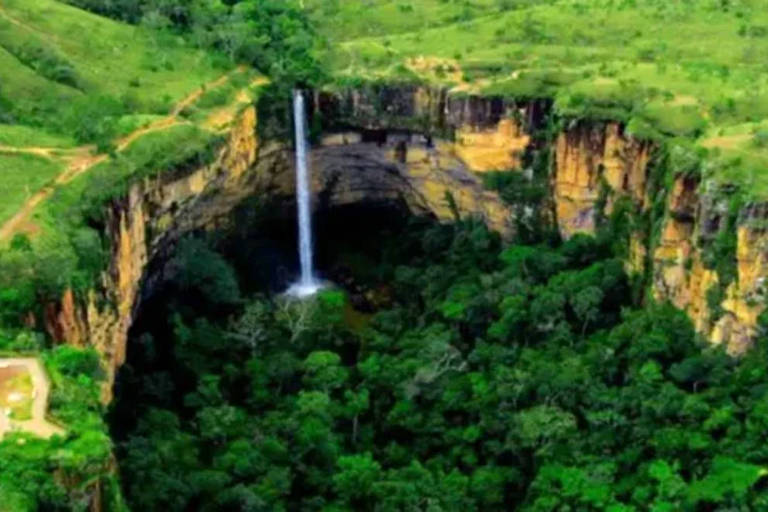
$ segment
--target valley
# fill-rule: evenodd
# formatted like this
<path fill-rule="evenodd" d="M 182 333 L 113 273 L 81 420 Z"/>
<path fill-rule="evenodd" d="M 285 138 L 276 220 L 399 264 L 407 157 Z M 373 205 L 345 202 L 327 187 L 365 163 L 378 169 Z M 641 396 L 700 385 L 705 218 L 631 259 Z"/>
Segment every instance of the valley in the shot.
<path fill-rule="evenodd" d="M 768 271 L 767 91 L 768 14 L 764 0 L 418 0 L 0 0 L 0 511 L 343 511 L 764 510 L 768 505 L 764 435 L 768 423 L 765 308 Z M 319 288 L 300 300 L 283 294 L 306 270 L 310 252 Z M 297 189 L 296 149 L 305 141 L 308 182 Z M 298 221 L 315 239 L 299 256 Z"/>

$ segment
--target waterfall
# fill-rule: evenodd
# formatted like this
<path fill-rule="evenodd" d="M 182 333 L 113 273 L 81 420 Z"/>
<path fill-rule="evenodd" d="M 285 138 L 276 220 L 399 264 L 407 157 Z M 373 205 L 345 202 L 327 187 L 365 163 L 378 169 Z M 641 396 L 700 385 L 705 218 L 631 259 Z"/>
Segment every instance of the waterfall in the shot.
<path fill-rule="evenodd" d="M 307 158 L 308 148 L 306 129 L 307 124 L 304 97 L 301 91 L 295 90 L 293 94 L 293 100 L 296 154 L 296 187 L 298 211 L 299 250 L 301 274 L 299 281 L 292 285 L 288 291 L 289 294 L 301 297 L 311 295 L 318 291 L 322 286 L 314 275 L 313 266 L 313 253 L 312 224 L 310 198 L 310 179 Z"/>

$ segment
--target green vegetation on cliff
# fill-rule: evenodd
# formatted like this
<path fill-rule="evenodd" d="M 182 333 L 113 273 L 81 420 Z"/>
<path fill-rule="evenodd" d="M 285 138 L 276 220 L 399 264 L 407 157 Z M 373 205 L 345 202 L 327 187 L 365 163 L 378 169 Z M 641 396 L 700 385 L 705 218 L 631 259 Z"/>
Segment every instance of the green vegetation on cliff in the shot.
<path fill-rule="evenodd" d="M 140 18 L 126 19 L 131 7 L 154 7 L 152 2 L 68 2 L 110 15 L 112 19 L 54 0 L 4 0 L 0 6 L 0 266 L 0 356 L 37 356 L 45 361 L 51 383 L 49 417 L 63 430 L 46 441 L 24 431 L 9 433 L 0 441 L 0 510 L 10 512 L 44 510 L 125 510 L 114 464 L 112 445 L 104 420 L 104 354 L 88 349 L 55 346 L 51 329 L 62 292 L 71 288 L 79 301 L 87 290 L 97 288 L 110 256 L 105 219 L 111 202 L 120 199 L 134 182 L 151 177 L 172 177 L 212 163 L 230 126 L 255 95 L 265 73 L 287 86 L 320 75 L 312 55 L 315 43 L 300 9 L 286 2 L 252 2 L 241 5 L 242 25 L 231 25 L 231 2 L 206 2 L 208 25 L 183 23 L 153 11 Z M 221 42 L 242 44 L 241 52 L 222 46 Z M 213 16 L 224 16 L 213 24 Z"/>

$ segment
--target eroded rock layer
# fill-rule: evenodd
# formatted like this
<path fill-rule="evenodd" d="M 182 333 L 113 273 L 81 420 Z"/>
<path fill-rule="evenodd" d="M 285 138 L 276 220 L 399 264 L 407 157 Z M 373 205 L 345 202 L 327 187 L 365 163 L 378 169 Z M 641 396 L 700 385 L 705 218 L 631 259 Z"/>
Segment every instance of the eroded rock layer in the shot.
<path fill-rule="evenodd" d="M 583 123 L 561 132 L 557 137 L 555 151 L 555 168 L 553 173 L 552 188 L 555 203 L 559 231 L 565 239 L 578 232 L 594 233 L 598 206 L 604 209 L 603 213 L 610 213 L 613 199 L 619 194 L 630 196 L 642 208 L 645 202 L 647 174 L 651 145 L 624 135 L 618 123 L 594 124 Z"/>
<path fill-rule="evenodd" d="M 365 142 L 359 133 L 347 132 L 326 137 L 320 146 L 311 152 L 311 161 L 315 179 L 314 187 L 318 198 L 335 206 L 363 201 L 404 201 L 412 212 L 433 214 L 440 221 L 452 221 L 457 217 L 476 216 L 484 220 L 489 227 L 505 235 L 512 234 L 512 210 L 493 192 L 486 190 L 477 176 L 471 172 L 465 162 L 456 156 L 450 143 L 429 140 L 425 135 L 406 133 L 386 133 L 379 136 L 377 142 Z"/>
<path fill-rule="evenodd" d="M 764 308 L 764 279 L 768 272 L 768 235 L 765 228 L 766 208 L 750 204 L 740 212 L 735 235 L 735 278 L 725 284 L 704 254 L 708 243 L 731 224 L 724 222 L 724 206 L 694 177 L 677 176 L 670 186 L 649 183 L 652 143 L 628 136 L 619 123 L 577 123 L 563 128 L 547 149 L 533 135 L 541 126 L 547 104 L 542 102 L 513 103 L 497 99 L 452 96 L 444 90 L 412 86 L 345 91 L 336 95 L 318 94 L 315 100 L 315 115 L 322 115 L 326 134 L 311 152 L 317 208 L 366 201 L 399 201 L 415 213 L 428 213 L 444 221 L 467 215 L 478 215 L 493 229 L 505 234 L 513 233 L 513 211 L 495 194 L 484 189 L 478 174 L 492 170 L 514 170 L 523 167 L 523 156 L 532 146 L 552 152 L 549 198 L 559 232 L 565 239 L 579 232 L 594 233 L 600 216 L 610 214 L 618 199 L 627 196 L 638 213 L 648 213 L 657 198 L 666 196 L 664 217 L 652 221 L 660 226 L 631 234 L 626 266 L 631 272 L 648 275 L 651 294 L 658 301 L 668 300 L 689 313 L 698 331 L 716 343 L 724 343 L 733 354 L 743 352 L 755 337 L 758 316 Z M 112 259 L 100 286 L 79 302 L 70 291 L 46 311 L 46 325 L 53 336 L 77 345 L 93 344 L 105 357 L 111 377 L 125 358 L 126 339 L 151 260 L 167 256 L 181 235 L 193 229 L 223 225 L 231 211 L 246 198 L 256 195 L 293 200 L 293 153 L 284 143 L 260 144 L 256 134 L 256 110 L 246 108 L 214 162 L 164 182 L 162 177 L 134 184 L 127 195 L 111 204 L 107 234 L 112 243 Z"/>
<path fill-rule="evenodd" d="M 135 183 L 126 195 L 110 204 L 106 230 L 113 249 L 109 267 L 102 275 L 101 286 L 89 292 L 86 300 L 78 302 L 70 290 L 66 292 L 58 304 L 50 306 L 46 313 L 46 325 L 53 338 L 75 345 L 92 345 L 103 355 L 108 373 L 104 397 L 108 402 L 116 369 L 125 361 L 128 332 L 141 298 L 142 289 L 151 288 L 154 277 L 146 272 L 151 261 L 168 258 L 181 235 L 196 229 L 226 226 L 231 212 L 248 197 L 257 196 L 293 201 L 295 187 L 292 150 L 284 144 L 271 143 L 261 146 L 257 138 L 255 109 L 249 108 L 243 113 L 214 162 L 167 180 L 162 177 Z M 316 207 L 330 207 L 360 202 L 399 201 L 416 214 L 430 214 L 441 220 L 453 220 L 455 216 L 478 215 L 498 232 L 509 233 L 511 213 L 495 193 L 485 190 L 476 176 L 441 143 L 434 144 L 424 136 L 405 134 L 381 134 L 375 142 L 364 141 L 365 133 L 352 132 L 329 137 L 311 152 Z"/>
<path fill-rule="evenodd" d="M 768 232 L 765 225 L 766 206 L 748 205 L 739 212 L 736 233 L 723 233 L 735 237 L 735 277 L 726 284 L 718 273 L 704 264 L 705 251 L 723 231 L 735 229 L 725 221 L 729 208 L 713 193 L 705 194 L 697 178 L 678 176 L 669 194 L 667 210 L 658 244 L 653 254 L 653 272 L 652 291 L 656 300 L 669 300 L 678 307 L 688 312 L 698 330 L 715 344 L 726 344 L 728 351 L 734 354 L 742 353 L 749 348 L 757 333 L 758 316 L 764 310 L 765 296 L 765 279 L 768 274 Z"/>

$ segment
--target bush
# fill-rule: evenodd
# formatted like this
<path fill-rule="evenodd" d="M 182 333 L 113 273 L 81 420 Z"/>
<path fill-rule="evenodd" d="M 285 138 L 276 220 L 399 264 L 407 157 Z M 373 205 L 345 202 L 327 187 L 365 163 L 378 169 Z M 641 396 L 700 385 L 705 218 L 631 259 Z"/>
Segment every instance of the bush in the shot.
<path fill-rule="evenodd" d="M 754 147 L 764 148 L 768 146 L 768 128 L 759 128 L 754 134 L 752 140 Z"/>
<path fill-rule="evenodd" d="M 85 85 L 72 64 L 52 48 L 31 37 L 19 38 L 18 33 L 5 30 L 0 27 L 0 46 L 14 56 L 21 62 L 30 68 L 34 69 L 38 74 L 52 81 L 79 89 L 84 89 Z"/>
<path fill-rule="evenodd" d="M 82 375 L 86 376 L 94 380 L 98 380 L 104 377 L 99 354 L 94 349 L 84 350 L 68 346 L 61 346 L 56 348 L 48 354 L 48 362 L 51 368 L 65 376 L 70 377 L 78 377 Z"/>
<path fill-rule="evenodd" d="M 111 96 L 90 96 L 77 98 L 64 108 L 58 120 L 58 131 L 71 134 L 79 143 L 96 143 L 99 150 L 104 150 L 111 144 L 116 135 L 119 118 L 127 113 L 125 106 L 122 102 L 112 97 Z"/>

